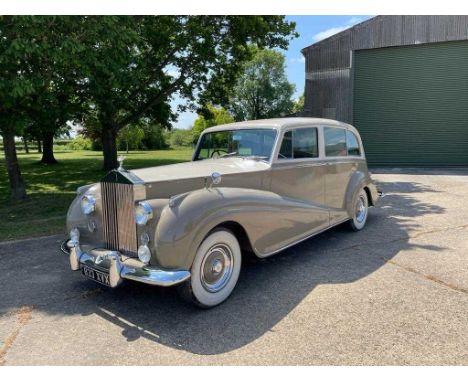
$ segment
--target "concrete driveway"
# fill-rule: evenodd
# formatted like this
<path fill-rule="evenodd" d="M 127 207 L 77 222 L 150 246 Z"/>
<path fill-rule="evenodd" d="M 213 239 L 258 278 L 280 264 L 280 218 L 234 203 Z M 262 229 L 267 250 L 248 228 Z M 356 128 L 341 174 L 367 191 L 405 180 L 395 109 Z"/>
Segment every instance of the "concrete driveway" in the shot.
<path fill-rule="evenodd" d="M 226 303 L 212 310 L 203 311 L 181 303 L 174 290 L 150 287 L 129 282 L 114 290 L 106 289 L 69 270 L 67 260 L 58 250 L 61 236 L 0 244 L 0 363 L 8 365 L 142 365 L 259 364 L 263 365 L 308 364 L 418 364 L 468 364 L 468 171 L 444 171 L 392 170 L 373 175 L 387 195 L 371 213 L 365 230 L 356 234 L 340 226 L 268 259 L 245 264 L 236 290 Z"/>

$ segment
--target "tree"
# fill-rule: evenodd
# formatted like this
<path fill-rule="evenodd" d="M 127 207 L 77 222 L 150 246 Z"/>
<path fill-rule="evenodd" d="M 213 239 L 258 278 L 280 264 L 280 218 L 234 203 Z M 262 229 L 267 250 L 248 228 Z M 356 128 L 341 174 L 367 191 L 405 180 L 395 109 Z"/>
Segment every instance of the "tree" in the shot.
<path fill-rule="evenodd" d="M 288 82 L 285 72 L 285 59 L 283 54 L 277 51 L 271 50 L 256 50 L 254 58 L 243 65 L 243 72 L 232 92 L 231 98 L 229 102 L 229 108 L 237 121 L 250 120 L 279 117 L 292 113 L 294 103 L 291 99 L 295 90 L 295 86 Z"/>
<path fill-rule="evenodd" d="M 168 147 L 166 140 L 165 133 L 165 129 L 161 126 L 157 124 L 144 124 L 142 127 L 144 132 L 144 136 L 142 140 L 142 144 L 144 149 L 149 150 L 155 150 L 164 149 Z"/>
<path fill-rule="evenodd" d="M 134 126 L 126 125 L 128 126 L 119 131 L 118 136 L 118 141 L 120 141 L 118 145 L 121 149 L 123 146 L 128 154 L 130 149 L 137 150 L 141 148 L 143 139 L 144 139 L 145 133 L 142 127 L 137 125 L 138 126 Z"/>
<path fill-rule="evenodd" d="M 85 71 L 87 97 L 99 122 L 104 158 L 104 168 L 108 170 L 117 167 L 116 137 L 118 132 L 127 125 L 137 123 L 143 118 L 168 128 L 175 117 L 170 108 L 170 100 L 175 93 L 187 100 L 190 107 L 196 108 L 197 97 L 202 105 L 212 99 L 223 101 L 228 98 L 229 89 L 234 85 L 243 63 L 251 57 L 250 44 L 255 44 L 261 47 L 287 47 L 290 38 L 294 36 L 295 23 L 284 21 L 284 16 L 110 16 L 108 17 L 84 17 L 79 34 L 85 50 L 80 61 Z"/>
<path fill-rule="evenodd" d="M 304 109 L 305 101 L 305 97 L 304 93 L 294 102 L 293 109 L 293 113 L 301 113 Z"/>
<path fill-rule="evenodd" d="M 209 127 L 230 123 L 234 122 L 234 119 L 230 113 L 221 107 L 217 108 L 210 104 L 208 104 L 203 110 L 203 111 L 198 114 L 198 118 L 196 119 L 192 128 L 193 143 L 197 142 L 199 137 L 204 130 Z"/>
<path fill-rule="evenodd" d="M 10 184 L 11 198 L 15 200 L 24 199 L 26 195 L 26 190 L 18 162 L 15 141 L 15 135 L 21 135 L 27 123 L 25 109 L 30 105 L 30 97 L 34 90 L 34 77 L 30 75 L 27 61 L 39 52 L 36 47 L 30 47 L 24 37 L 20 35 L 17 21 L 14 17 L 0 16 L 0 73 L 2 73 L 2 81 L 0 81 L 0 133 L 2 134 L 6 165 Z"/>
<path fill-rule="evenodd" d="M 2 134 L 4 151 L 7 171 L 10 185 L 10 195 L 13 200 L 18 200 L 26 198 L 26 188 L 21 173 L 16 151 L 15 136 L 23 123 L 21 119 L 21 115 L 10 113 L 10 107 L 3 105 L 0 108 L 0 133 Z M 7 97 L 3 97 L 4 100 Z"/>
<path fill-rule="evenodd" d="M 46 143 L 47 136 L 36 131 L 47 126 L 47 131 L 55 129 L 61 124 L 51 124 L 50 117 L 58 115 L 66 119 L 67 111 L 65 99 L 69 97 L 68 91 L 63 89 L 62 84 L 76 78 L 76 66 L 77 60 L 72 57 L 78 50 L 74 29 L 79 18 L 62 16 L 58 17 L 18 16 L 0 16 L 0 72 L 2 76 L 0 83 L 0 132 L 4 139 L 4 147 L 12 199 L 22 199 L 26 197 L 26 191 L 17 159 L 14 135 L 21 135 L 26 131 L 33 136 L 43 140 L 44 153 L 49 153 L 52 146 L 50 138 Z M 74 83 L 71 88 L 77 88 Z M 41 124 L 44 119 L 47 123 Z"/>
<path fill-rule="evenodd" d="M 193 137 L 192 130 L 177 129 L 173 129 L 170 133 L 170 144 L 172 147 L 185 146 L 192 146 L 193 144 Z"/>
<path fill-rule="evenodd" d="M 66 70 L 60 73 L 54 72 L 50 74 L 49 86 L 42 92 L 33 97 L 33 101 L 28 113 L 29 117 L 34 121 L 29 128 L 28 131 L 39 137 L 42 142 L 42 154 L 41 163 L 46 164 L 53 164 L 58 163 L 54 157 L 53 146 L 54 137 L 68 132 L 70 128 L 66 122 L 75 118 L 79 115 L 81 108 L 80 100 L 76 94 L 76 90 L 74 81 L 75 77 L 63 77 L 64 73 L 66 76 Z"/>

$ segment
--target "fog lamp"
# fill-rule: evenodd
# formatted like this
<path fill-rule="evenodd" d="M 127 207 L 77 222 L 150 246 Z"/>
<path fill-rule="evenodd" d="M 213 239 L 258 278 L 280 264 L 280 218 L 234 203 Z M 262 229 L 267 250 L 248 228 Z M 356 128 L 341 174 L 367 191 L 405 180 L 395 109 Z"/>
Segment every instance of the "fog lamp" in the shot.
<path fill-rule="evenodd" d="M 151 252 L 148 246 L 146 245 L 140 245 L 138 249 L 138 256 L 139 260 L 146 264 L 148 264 L 151 258 Z"/>

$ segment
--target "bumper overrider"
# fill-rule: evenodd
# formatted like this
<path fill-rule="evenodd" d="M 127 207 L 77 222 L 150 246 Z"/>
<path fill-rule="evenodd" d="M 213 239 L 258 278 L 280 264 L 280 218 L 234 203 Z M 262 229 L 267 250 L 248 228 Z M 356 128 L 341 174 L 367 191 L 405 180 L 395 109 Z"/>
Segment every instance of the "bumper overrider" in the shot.
<path fill-rule="evenodd" d="M 101 249 L 95 249 L 88 251 L 83 251 L 78 241 L 66 240 L 61 245 L 62 252 L 69 256 L 70 265 L 71 269 L 75 271 L 82 270 L 85 275 L 92 278 L 96 281 L 111 287 L 116 287 L 122 283 L 123 279 L 128 279 L 152 285 L 163 286 L 172 286 L 183 282 L 190 278 L 190 272 L 183 270 L 166 270 L 144 264 L 137 260 L 132 258 L 124 258 L 120 252 L 116 251 Z"/>

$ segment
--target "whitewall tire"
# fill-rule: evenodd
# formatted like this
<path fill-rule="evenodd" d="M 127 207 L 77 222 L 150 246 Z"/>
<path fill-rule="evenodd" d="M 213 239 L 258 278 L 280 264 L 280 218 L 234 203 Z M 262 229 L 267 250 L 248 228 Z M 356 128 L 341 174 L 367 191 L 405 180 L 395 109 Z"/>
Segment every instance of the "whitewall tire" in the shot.
<path fill-rule="evenodd" d="M 186 282 L 180 286 L 179 291 L 182 297 L 200 307 L 207 308 L 213 307 L 225 301 L 231 294 L 237 283 L 241 267 L 241 250 L 237 239 L 231 231 L 225 229 L 221 229 L 213 232 L 206 237 L 198 249 L 191 270 L 191 278 Z"/>
<path fill-rule="evenodd" d="M 350 224 L 351 228 L 355 231 L 359 231 L 363 229 L 366 223 L 368 215 L 369 206 L 369 202 L 367 194 L 365 190 L 361 189 L 353 203 L 352 210 L 353 216 L 351 220 L 350 219 Z"/>

